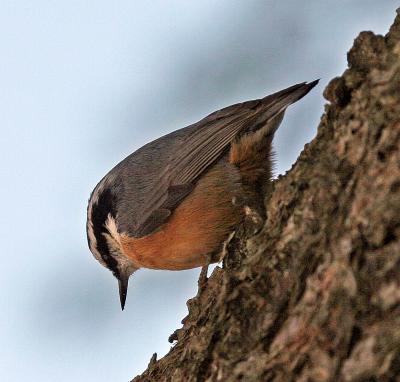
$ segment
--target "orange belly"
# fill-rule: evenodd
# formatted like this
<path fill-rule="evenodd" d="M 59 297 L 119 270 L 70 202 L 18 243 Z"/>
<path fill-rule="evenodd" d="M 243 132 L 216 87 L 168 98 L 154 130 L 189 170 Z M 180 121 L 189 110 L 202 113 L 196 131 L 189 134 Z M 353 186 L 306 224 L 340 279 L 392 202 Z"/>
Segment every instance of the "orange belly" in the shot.
<path fill-rule="evenodd" d="M 138 267 L 157 269 L 182 270 L 202 266 L 210 260 L 208 255 L 221 249 L 221 246 L 233 229 L 240 221 L 242 216 L 240 208 L 232 204 L 232 197 L 241 197 L 243 193 L 238 169 L 233 164 L 229 163 L 225 158 L 212 167 L 198 182 L 195 188 L 175 210 L 167 222 L 157 231 L 147 236 L 138 239 L 132 238 L 124 234 L 121 235 L 121 244 L 125 255 L 131 258 Z"/>

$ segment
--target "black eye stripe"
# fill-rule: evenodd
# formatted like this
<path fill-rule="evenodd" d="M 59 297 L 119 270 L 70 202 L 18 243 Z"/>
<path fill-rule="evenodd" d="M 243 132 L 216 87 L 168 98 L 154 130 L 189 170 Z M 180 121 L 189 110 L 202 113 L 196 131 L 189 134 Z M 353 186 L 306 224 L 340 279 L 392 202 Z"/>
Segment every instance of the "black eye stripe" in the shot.
<path fill-rule="evenodd" d="M 115 210 L 115 197 L 109 188 L 104 188 L 100 194 L 97 202 L 92 206 L 91 219 L 93 227 L 93 231 L 97 244 L 97 249 L 108 268 L 113 272 L 117 278 L 119 274 L 118 267 L 118 263 L 111 254 L 104 233 L 109 233 L 105 227 L 105 223 L 109 214 L 115 218 L 116 213 Z"/>

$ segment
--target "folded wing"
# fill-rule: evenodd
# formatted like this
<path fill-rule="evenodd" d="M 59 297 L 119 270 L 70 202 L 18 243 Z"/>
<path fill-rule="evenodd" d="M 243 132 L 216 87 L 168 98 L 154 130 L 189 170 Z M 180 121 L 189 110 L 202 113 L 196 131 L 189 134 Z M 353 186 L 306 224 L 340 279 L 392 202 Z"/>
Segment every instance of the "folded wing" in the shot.
<path fill-rule="evenodd" d="M 142 205 L 138 214 L 139 218 L 133 234 L 136 238 L 148 235 L 165 223 L 174 210 L 187 195 L 191 192 L 200 176 L 228 150 L 232 141 L 237 137 L 248 132 L 256 130 L 264 126 L 271 119 L 308 93 L 318 83 L 318 79 L 308 84 L 304 83 L 298 84 L 268 96 L 262 99 L 250 101 L 230 106 L 213 113 L 195 124 L 179 148 L 171 157 L 160 174 L 152 189 Z"/>

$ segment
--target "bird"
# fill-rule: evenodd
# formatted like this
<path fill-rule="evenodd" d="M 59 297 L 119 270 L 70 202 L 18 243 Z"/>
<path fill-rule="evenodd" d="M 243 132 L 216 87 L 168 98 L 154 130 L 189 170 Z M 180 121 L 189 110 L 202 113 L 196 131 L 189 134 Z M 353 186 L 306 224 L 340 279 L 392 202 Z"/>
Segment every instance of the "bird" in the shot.
<path fill-rule="evenodd" d="M 236 227 L 244 218 L 244 204 L 257 199 L 272 181 L 273 159 L 272 140 L 288 106 L 305 96 L 320 80 L 303 82 L 261 98 L 232 105 L 212 113 L 198 122 L 170 133 L 144 145 L 121 161 L 102 178 L 91 193 L 88 204 L 86 229 L 89 249 L 97 260 L 112 272 L 118 280 L 121 309 L 125 308 L 129 277 L 140 268 L 171 270 L 181 270 L 204 266 L 216 261 L 211 255 L 219 252 L 223 243 Z"/>

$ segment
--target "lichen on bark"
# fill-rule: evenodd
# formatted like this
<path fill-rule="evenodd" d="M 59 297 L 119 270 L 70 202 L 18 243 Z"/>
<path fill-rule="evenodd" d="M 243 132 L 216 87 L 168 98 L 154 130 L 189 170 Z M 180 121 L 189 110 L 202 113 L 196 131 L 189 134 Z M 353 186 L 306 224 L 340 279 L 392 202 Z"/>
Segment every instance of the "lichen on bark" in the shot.
<path fill-rule="evenodd" d="M 188 301 L 189 314 L 171 338 L 175 342 L 169 353 L 158 361 L 153 357 L 147 370 L 132 381 L 198 381 L 400 381 L 400 15 L 385 37 L 362 31 L 348 54 L 349 68 L 339 77 L 333 79 L 323 93 L 328 101 L 314 140 L 307 144 L 290 171 L 276 180 L 266 203 L 267 218 L 264 227 L 257 235 L 250 237 L 246 230 L 239 230 L 228 246 L 223 269 L 217 267 L 208 280 L 203 277 L 196 297 Z"/>

